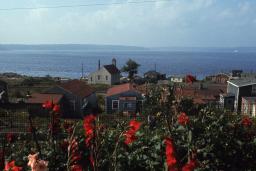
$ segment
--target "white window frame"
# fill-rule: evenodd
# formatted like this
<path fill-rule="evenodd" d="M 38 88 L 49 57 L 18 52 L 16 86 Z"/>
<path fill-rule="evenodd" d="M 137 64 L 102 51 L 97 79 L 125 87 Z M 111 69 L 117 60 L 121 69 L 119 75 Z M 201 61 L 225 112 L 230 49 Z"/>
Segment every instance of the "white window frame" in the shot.
<path fill-rule="evenodd" d="M 112 100 L 112 109 L 119 109 L 119 100 Z M 113 106 L 114 102 L 117 102 L 118 106 L 117 104 L 117 108 L 114 108 L 114 104 Z"/>

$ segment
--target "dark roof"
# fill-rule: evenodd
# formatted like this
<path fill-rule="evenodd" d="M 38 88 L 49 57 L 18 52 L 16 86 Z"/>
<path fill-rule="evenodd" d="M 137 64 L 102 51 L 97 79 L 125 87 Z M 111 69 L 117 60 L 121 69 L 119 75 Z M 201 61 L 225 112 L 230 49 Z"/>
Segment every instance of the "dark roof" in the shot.
<path fill-rule="evenodd" d="M 33 93 L 29 99 L 28 97 L 27 103 L 32 104 L 42 104 L 46 102 L 46 101 L 50 101 L 54 103 L 54 104 L 58 104 L 63 96 L 64 95 L 58 94 L 46 94 L 34 93 L 34 95 Z"/>
<path fill-rule="evenodd" d="M 75 95 L 84 98 L 82 97 L 86 97 L 94 93 L 96 91 L 93 88 L 84 82 L 79 80 L 72 80 L 67 82 L 66 82 L 59 85 L 59 87 L 60 87 L 70 92 Z"/>
<path fill-rule="evenodd" d="M 247 101 L 254 102 L 255 104 L 256 100 L 256 97 L 241 97 Z"/>
<path fill-rule="evenodd" d="M 111 74 L 115 74 L 120 73 L 119 69 L 114 65 L 112 64 L 110 65 L 104 65 L 103 67 Z"/>

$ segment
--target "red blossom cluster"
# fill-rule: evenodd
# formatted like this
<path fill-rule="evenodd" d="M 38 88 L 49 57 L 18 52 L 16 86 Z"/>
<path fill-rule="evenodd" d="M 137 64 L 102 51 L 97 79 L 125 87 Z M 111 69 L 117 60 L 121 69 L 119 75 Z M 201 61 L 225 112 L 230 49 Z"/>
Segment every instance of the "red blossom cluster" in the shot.
<path fill-rule="evenodd" d="M 175 169 L 177 162 L 177 161 L 174 155 L 174 149 L 173 145 L 172 140 L 171 138 L 165 138 L 165 142 L 164 140 L 166 147 L 166 152 L 165 150 L 166 156 L 166 161 L 168 168 L 169 171 L 173 171 L 177 169 Z"/>
<path fill-rule="evenodd" d="M 187 113 L 182 112 L 184 113 L 182 113 L 179 115 L 178 116 L 178 123 L 184 126 L 188 124 L 190 120 L 189 121 L 189 117 L 185 114 Z"/>
<path fill-rule="evenodd" d="M 89 147 L 92 139 L 94 138 L 94 135 L 95 123 L 94 123 L 96 119 L 96 116 L 95 116 L 91 114 L 92 115 L 88 115 L 84 117 L 83 128 L 84 126 L 85 134 L 85 138 L 86 136 L 85 142 L 87 147 Z"/>
<path fill-rule="evenodd" d="M 141 125 L 141 123 L 135 120 L 131 120 L 129 124 L 129 129 L 124 133 L 125 139 L 124 143 L 128 145 L 135 141 L 137 138 L 135 134 L 136 134 L 136 133 L 139 129 Z"/>
<path fill-rule="evenodd" d="M 173 144 L 172 139 L 167 137 L 164 142 L 165 142 L 166 148 L 166 161 L 168 168 L 169 171 L 176 171 L 178 170 L 176 166 L 177 162 L 177 161 L 174 154 L 174 148 Z M 188 163 L 183 166 L 181 170 L 184 171 L 193 171 L 196 167 L 196 160 L 193 159 L 188 162 Z"/>
<path fill-rule="evenodd" d="M 243 126 L 248 127 L 252 125 L 252 120 L 247 116 L 245 116 L 243 117 L 241 122 Z"/>
<path fill-rule="evenodd" d="M 50 132 L 54 135 L 55 134 L 59 132 L 60 128 L 60 114 L 59 116 L 60 110 L 60 106 L 58 104 L 54 104 L 51 102 L 50 101 L 46 101 L 42 106 L 44 108 L 48 110 L 50 110 L 54 113 L 51 113 L 52 117 L 52 120 L 48 127 L 49 127 Z"/>
<path fill-rule="evenodd" d="M 182 167 L 182 171 L 192 171 L 196 168 L 196 164 L 197 164 L 195 160 L 190 160 L 189 162 Z"/>
<path fill-rule="evenodd" d="M 14 160 L 10 162 L 8 162 L 5 166 L 4 171 L 21 171 L 22 169 L 22 167 L 19 167 L 15 165 L 15 161 Z"/>
<path fill-rule="evenodd" d="M 47 101 L 46 102 L 42 104 L 42 107 L 46 109 L 51 110 L 56 113 L 60 113 L 60 106 L 57 104 L 53 104 L 53 102 Z"/>

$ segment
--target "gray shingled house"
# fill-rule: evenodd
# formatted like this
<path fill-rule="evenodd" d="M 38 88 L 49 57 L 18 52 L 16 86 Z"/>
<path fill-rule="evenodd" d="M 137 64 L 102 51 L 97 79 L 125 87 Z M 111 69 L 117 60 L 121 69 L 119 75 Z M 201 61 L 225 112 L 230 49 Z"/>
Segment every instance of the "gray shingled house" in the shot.
<path fill-rule="evenodd" d="M 105 84 L 112 85 L 120 83 L 120 77 L 121 77 L 119 69 L 116 66 L 116 59 L 112 59 L 112 64 L 108 65 L 103 65 L 101 68 L 100 64 L 100 60 L 98 64 L 98 69 L 97 71 L 90 74 L 89 73 L 88 79 L 88 83 L 91 84 Z"/>
<path fill-rule="evenodd" d="M 95 91 L 92 87 L 88 85 L 84 82 L 79 80 L 72 80 L 67 82 L 66 82 L 54 87 L 49 89 L 44 93 L 51 94 L 59 94 L 63 95 L 63 113 L 64 117 L 73 118 L 79 118 L 83 117 L 83 116 L 91 113 L 95 113 L 97 110 L 98 105 L 97 104 L 97 99 Z"/>
<path fill-rule="evenodd" d="M 137 90 L 135 85 L 130 83 L 125 83 L 127 84 L 118 85 L 108 89 L 105 101 L 106 112 L 109 114 L 115 113 L 119 113 L 134 114 L 138 112 L 141 112 L 142 107 L 142 103 L 143 97 L 142 99 L 142 94 Z"/>
<path fill-rule="evenodd" d="M 241 112 L 242 98 L 243 97 L 255 97 L 256 95 L 256 80 L 254 79 L 235 79 L 237 80 L 232 80 L 228 81 L 227 92 L 229 95 L 233 95 L 234 97 L 234 109 L 235 111 L 240 113 Z"/>

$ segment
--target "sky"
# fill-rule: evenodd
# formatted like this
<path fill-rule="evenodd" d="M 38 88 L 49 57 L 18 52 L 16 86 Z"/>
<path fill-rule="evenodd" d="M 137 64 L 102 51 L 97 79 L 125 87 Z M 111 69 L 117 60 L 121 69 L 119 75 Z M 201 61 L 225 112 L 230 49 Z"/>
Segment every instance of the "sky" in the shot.
<path fill-rule="evenodd" d="M 79 5 L 105 3 L 106 5 L 68 8 L 49 9 L 17 10 L 0 10 L 0 44 L 72 44 L 101 44 L 124 45 L 151 47 L 217 47 L 256 46 L 256 0 L 154 0 L 157 2 L 132 4 L 126 2 L 145 1 L 145 0 L 56 0 L 10 0 L 6 1 L 2 0 L 0 3 L 0 9 L 4 9 L 30 7 L 37 7 L 71 5 Z M 124 3 L 121 5 L 107 5 L 110 3 L 117 3 L 119 2 Z"/>

